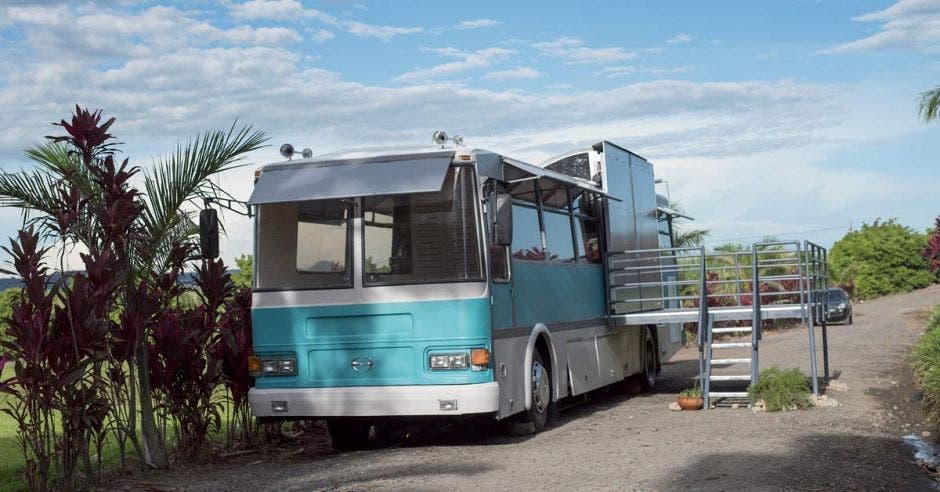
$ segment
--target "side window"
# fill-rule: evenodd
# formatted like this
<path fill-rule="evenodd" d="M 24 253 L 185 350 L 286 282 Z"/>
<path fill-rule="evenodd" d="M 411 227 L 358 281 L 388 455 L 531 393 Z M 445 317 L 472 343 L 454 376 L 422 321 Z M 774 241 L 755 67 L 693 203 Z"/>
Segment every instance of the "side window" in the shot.
<path fill-rule="evenodd" d="M 585 193 L 572 203 L 572 208 L 575 214 L 576 220 L 576 236 L 578 243 L 578 254 L 581 262 L 600 264 L 602 262 L 600 245 L 599 224 L 599 215 L 597 212 L 597 203 L 595 198 L 589 194 Z"/>
<path fill-rule="evenodd" d="M 539 261 L 544 259 L 544 254 L 542 250 L 541 235 L 539 224 L 537 209 L 527 206 L 513 203 L 513 236 L 511 249 L 513 258 L 525 260 L 534 260 Z"/>
<path fill-rule="evenodd" d="M 566 262 L 575 262 L 570 217 L 567 213 L 562 213 L 545 209 L 543 213 L 548 254 L 549 261 Z"/>
<path fill-rule="evenodd" d="M 671 221 L 667 216 L 663 215 L 658 222 L 658 228 L 659 248 L 672 248 L 672 234 Z"/>
<path fill-rule="evenodd" d="M 584 254 L 583 259 L 585 262 L 598 264 L 602 263 L 601 252 L 600 248 L 598 224 L 596 219 L 579 218 L 582 239 L 584 250 Z"/>

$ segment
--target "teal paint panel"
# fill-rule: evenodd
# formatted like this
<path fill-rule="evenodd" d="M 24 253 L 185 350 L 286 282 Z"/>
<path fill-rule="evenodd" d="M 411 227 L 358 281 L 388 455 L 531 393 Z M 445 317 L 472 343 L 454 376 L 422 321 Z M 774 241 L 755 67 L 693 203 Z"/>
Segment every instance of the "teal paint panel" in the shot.
<path fill-rule="evenodd" d="M 484 347 L 492 351 L 489 298 L 457 300 L 274 308 L 257 308 L 252 310 L 254 352 L 259 355 L 292 355 L 297 359 L 298 375 L 291 377 L 259 377 L 255 386 L 266 388 L 446 384 L 467 384 L 493 381 L 492 370 L 478 371 L 465 370 L 431 371 L 426 367 L 429 353 L 469 352 L 470 348 Z M 354 369 L 351 361 L 357 357 L 373 361 L 373 367 L 367 371 Z"/>
<path fill-rule="evenodd" d="M 601 265 L 585 264 L 563 264 L 557 263 L 514 260 L 512 268 L 513 301 L 516 326 L 532 326 L 539 322 L 544 323 L 550 327 L 552 323 L 578 321 L 601 318 L 606 315 L 603 281 L 603 271 Z"/>
<path fill-rule="evenodd" d="M 511 327 L 515 326 L 513 316 L 512 293 L 512 288 L 510 283 L 498 283 L 494 282 L 489 285 L 493 300 L 493 325 L 495 329 Z"/>

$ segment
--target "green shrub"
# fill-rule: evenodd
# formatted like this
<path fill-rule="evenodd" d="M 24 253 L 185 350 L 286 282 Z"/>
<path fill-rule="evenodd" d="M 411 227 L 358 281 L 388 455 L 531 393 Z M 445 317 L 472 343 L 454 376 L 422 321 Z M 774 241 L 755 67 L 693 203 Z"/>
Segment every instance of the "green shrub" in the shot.
<path fill-rule="evenodd" d="M 753 402 L 763 400 L 765 404 L 765 410 L 770 412 L 798 408 L 805 408 L 811 405 L 810 390 L 807 378 L 798 368 L 782 370 L 775 366 L 761 371 L 757 383 L 749 386 L 746 391 Z"/>
<path fill-rule="evenodd" d="M 940 421 L 940 306 L 936 306 L 930 316 L 927 329 L 915 347 L 913 365 L 914 375 L 924 394 L 923 403 L 925 414 L 934 422 Z"/>
<path fill-rule="evenodd" d="M 897 223 L 894 219 L 883 221 L 879 219 L 872 224 L 864 224 L 860 230 L 848 233 L 833 245 L 830 254 L 830 273 L 834 281 L 854 289 L 854 296 L 861 299 L 902 292 L 907 292 L 928 286 L 937 277 L 929 271 L 927 262 L 922 255 L 927 243 L 927 236 Z"/>
<path fill-rule="evenodd" d="M 697 382 L 693 387 L 682 390 L 679 394 L 680 397 L 686 397 L 697 398 L 703 396 L 702 390 Z"/>

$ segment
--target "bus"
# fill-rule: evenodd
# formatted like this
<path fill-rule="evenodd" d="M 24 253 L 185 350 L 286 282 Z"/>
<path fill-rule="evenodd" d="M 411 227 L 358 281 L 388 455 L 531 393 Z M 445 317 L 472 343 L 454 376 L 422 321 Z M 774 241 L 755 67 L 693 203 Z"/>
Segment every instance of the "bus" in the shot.
<path fill-rule="evenodd" d="M 631 379 L 644 390 L 654 389 L 662 363 L 676 353 L 682 343 L 681 324 L 622 326 L 612 322 L 607 252 L 673 246 L 672 211 L 655 193 L 653 167 L 646 159 L 606 140 L 535 165 L 487 150 L 466 147 L 437 134 L 436 145 L 425 148 L 362 150 L 292 159 L 291 147 L 285 155 L 288 160 L 259 168 L 249 205 L 254 212 L 254 282 L 252 298 L 253 355 L 249 367 L 256 380 L 248 395 L 253 413 L 262 420 L 325 419 L 335 448 L 355 448 L 367 444 L 371 427 L 402 418 L 488 416 L 504 422 L 513 434 L 532 433 L 543 429 L 557 401 Z M 663 309 L 663 288 L 651 284 L 653 302 L 618 303 L 639 310 Z"/>

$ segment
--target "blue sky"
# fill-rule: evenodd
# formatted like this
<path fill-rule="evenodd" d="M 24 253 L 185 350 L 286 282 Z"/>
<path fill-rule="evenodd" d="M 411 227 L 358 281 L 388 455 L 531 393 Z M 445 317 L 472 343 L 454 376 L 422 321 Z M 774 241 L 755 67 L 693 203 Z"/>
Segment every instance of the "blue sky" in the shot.
<path fill-rule="evenodd" d="M 192 2 L 36 2 L 12 0 L 0 6 L 0 166 L 8 173 L 27 165 L 21 151 L 54 131 L 48 123 L 65 116 L 76 101 L 119 118 L 114 130 L 134 163 L 147 166 L 192 134 L 229 125 L 236 117 L 268 132 L 274 145 L 248 157 L 253 165 L 277 160 L 276 147 L 285 141 L 320 152 L 365 146 L 427 143 L 436 128 L 464 135 L 467 144 L 534 161 L 606 138 L 646 156 L 699 226 L 712 229 L 711 241 L 750 242 L 767 233 L 784 238 L 805 237 L 829 245 L 853 225 L 888 216 L 925 230 L 939 212 L 938 129 L 916 119 L 916 94 L 940 83 L 940 1 L 601 2 L 382 2 L 267 0 L 207 0 Z M 221 246 L 227 259 L 250 250 L 250 225 L 245 219 L 226 217 L 230 236 Z M 250 194 L 252 165 L 217 179 L 244 199 Z M 18 223 L 17 212 L 0 209 L 0 236 L 13 235 Z"/>

